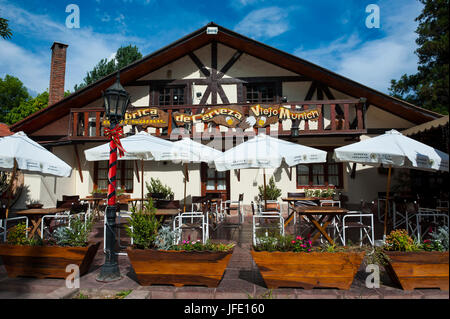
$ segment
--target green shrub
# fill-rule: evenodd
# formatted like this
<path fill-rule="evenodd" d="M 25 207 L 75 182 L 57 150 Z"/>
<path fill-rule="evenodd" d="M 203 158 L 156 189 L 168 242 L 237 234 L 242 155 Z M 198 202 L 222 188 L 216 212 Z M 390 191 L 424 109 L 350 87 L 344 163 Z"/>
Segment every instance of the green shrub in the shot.
<path fill-rule="evenodd" d="M 147 181 L 146 183 L 146 187 L 149 194 L 162 194 L 163 196 L 164 197 L 160 199 L 173 199 L 174 195 L 174 194 L 170 187 L 166 185 L 163 185 L 161 181 L 158 179 L 151 178 L 150 185 Z"/>
<path fill-rule="evenodd" d="M 265 193 L 267 197 L 264 196 L 264 185 L 262 185 L 258 186 L 259 192 L 259 198 L 262 200 L 266 199 L 269 200 L 276 200 L 280 197 L 282 193 L 281 189 L 277 188 L 275 181 L 273 177 L 271 177 L 268 184 L 266 186 L 266 193 Z"/>
<path fill-rule="evenodd" d="M 70 226 L 64 227 L 60 227 L 55 230 L 52 235 L 54 241 L 56 245 L 60 246 L 83 247 L 87 246 L 89 234 L 91 233 L 93 226 L 93 219 L 94 218 L 90 217 L 85 221 L 81 216 L 77 216 L 70 219 Z"/>
<path fill-rule="evenodd" d="M 13 245 L 20 245 L 39 246 L 43 245 L 43 242 L 41 238 L 28 238 L 26 234 L 27 229 L 26 226 L 25 222 L 22 222 L 8 229 L 7 236 L 7 243 Z"/>
<path fill-rule="evenodd" d="M 153 202 L 150 198 L 146 203 L 143 209 L 138 210 L 133 212 L 131 215 L 130 224 L 126 226 L 126 230 L 128 234 L 133 240 L 135 246 L 142 249 L 155 247 L 155 243 L 161 223 L 161 219 L 159 220 L 157 219 L 155 214 L 156 210 L 153 205 Z"/>
<path fill-rule="evenodd" d="M 172 246 L 172 250 L 183 251 L 210 251 L 214 252 L 221 251 L 228 251 L 232 250 L 235 245 L 235 244 L 212 243 L 208 241 L 204 244 L 200 241 L 184 241 L 180 244 Z"/>
<path fill-rule="evenodd" d="M 443 227 L 438 227 L 437 231 L 430 234 L 432 239 L 431 240 L 431 241 L 435 247 L 439 247 L 440 252 L 441 251 L 448 251 L 449 249 L 449 230 L 447 226 L 441 226 Z"/>
<path fill-rule="evenodd" d="M 405 229 L 397 229 L 399 230 L 394 230 L 388 235 L 386 237 L 384 249 L 390 251 L 418 251 L 420 248 L 408 234 Z"/>

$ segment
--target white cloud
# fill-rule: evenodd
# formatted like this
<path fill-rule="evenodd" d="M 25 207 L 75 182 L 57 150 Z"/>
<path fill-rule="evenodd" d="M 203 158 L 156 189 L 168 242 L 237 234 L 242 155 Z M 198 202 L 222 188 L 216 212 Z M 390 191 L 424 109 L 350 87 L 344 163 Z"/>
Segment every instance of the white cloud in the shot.
<path fill-rule="evenodd" d="M 65 90 L 73 90 L 75 84 L 81 83 L 87 72 L 101 59 L 113 56 L 117 49 L 122 45 L 146 43 L 141 39 L 120 34 L 107 34 L 95 33 L 92 29 L 88 28 L 72 29 L 67 29 L 63 23 L 57 23 L 47 16 L 34 14 L 13 5 L 2 2 L 2 15 L 11 21 L 15 31 L 31 39 L 29 43 L 33 43 L 34 38 L 39 38 L 43 42 L 48 41 L 48 47 L 44 48 L 34 49 L 30 46 L 21 47 L 10 40 L 1 40 L 0 61 L 0 77 L 9 74 L 17 77 L 31 90 L 41 92 L 47 89 L 49 85 L 49 78 L 51 55 L 50 47 L 54 41 L 65 43 L 69 45 L 67 53 Z"/>
<path fill-rule="evenodd" d="M 363 41 L 356 33 L 342 37 L 330 43 L 322 44 L 317 48 L 306 50 L 300 48 L 294 51 L 295 55 L 333 71 L 382 92 L 387 92 L 391 79 L 398 79 L 401 75 L 406 73 L 410 74 L 416 72 L 418 59 L 414 52 L 417 47 L 415 40 L 418 36 L 415 32 L 418 23 L 413 20 L 421 13 L 422 6 L 416 3 L 398 3 L 381 1 L 379 5 L 381 10 L 381 31 L 385 34 L 381 38 Z M 378 33 L 380 30 L 372 30 Z"/>
<path fill-rule="evenodd" d="M 247 36 L 255 38 L 272 38 L 285 32 L 290 28 L 287 19 L 287 11 L 278 7 L 269 7 L 251 11 L 248 15 L 243 18 L 234 28 L 235 31 Z"/>

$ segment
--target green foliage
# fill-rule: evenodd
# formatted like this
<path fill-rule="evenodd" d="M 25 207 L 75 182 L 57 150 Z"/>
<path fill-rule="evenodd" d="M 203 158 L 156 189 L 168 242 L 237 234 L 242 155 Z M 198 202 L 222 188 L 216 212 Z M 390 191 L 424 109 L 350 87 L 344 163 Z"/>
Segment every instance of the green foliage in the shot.
<path fill-rule="evenodd" d="M 416 30 L 418 37 L 415 41 L 419 47 L 415 52 L 419 58 L 418 73 L 410 75 L 405 74 L 398 80 L 391 80 L 390 94 L 395 97 L 401 98 L 409 102 L 428 109 L 444 114 L 448 114 L 449 93 L 449 20 L 448 16 L 449 6 L 449 0 L 420 0 L 424 5 L 422 13 L 415 19 L 419 24 Z"/>
<path fill-rule="evenodd" d="M 151 194 L 161 194 L 164 196 L 160 199 L 173 199 L 174 195 L 174 193 L 170 187 L 166 185 L 163 185 L 161 181 L 158 179 L 151 178 L 150 185 L 147 181 L 146 184 L 147 191 Z"/>
<path fill-rule="evenodd" d="M 388 251 L 418 251 L 420 248 L 408 234 L 405 229 L 399 229 L 397 230 L 393 230 L 390 234 L 386 236 L 385 242 L 384 249 Z"/>
<path fill-rule="evenodd" d="M 432 232 L 430 235 L 432 239 L 428 242 L 424 241 L 423 249 L 426 250 L 431 249 L 429 250 L 440 251 L 448 251 L 449 249 L 449 230 L 447 226 L 442 226 L 438 228 L 436 232 Z"/>
<path fill-rule="evenodd" d="M 259 198 L 262 200 L 266 199 L 269 200 L 276 200 L 280 197 L 282 193 L 281 189 L 277 188 L 275 181 L 273 177 L 271 177 L 268 184 L 266 186 L 266 192 L 265 194 L 264 191 L 264 185 L 262 185 L 258 186 L 259 192 Z M 266 194 L 266 198 L 264 195 Z"/>
<path fill-rule="evenodd" d="M 308 197 L 327 198 L 332 197 L 336 194 L 336 190 L 333 188 L 328 188 L 326 189 L 305 189 L 305 196 Z"/>
<path fill-rule="evenodd" d="M 92 230 L 93 226 L 93 218 L 89 217 L 86 221 L 80 216 L 75 217 L 70 219 L 70 226 L 66 227 L 60 227 L 55 230 L 52 235 L 56 245 L 60 246 L 83 247 L 88 244 L 88 239 L 89 235 Z"/>
<path fill-rule="evenodd" d="M 176 237 L 176 231 L 172 230 L 173 229 L 169 226 L 162 226 L 159 230 L 155 240 L 155 245 L 157 249 L 162 250 L 170 250 L 174 244 L 174 241 Z"/>
<path fill-rule="evenodd" d="M 0 17 L 0 37 L 2 37 L 4 39 L 10 39 L 12 35 L 12 32 L 10 28 L 9 27 L 8 20 Z"/>
<path fill-rule="evenodd" d="M 223 251 L 223 252 L 232 250 L 234 248 L 235 244 L 212 243 L 208 241 L 204 244 L 200 241 L 183 241 L 182 244 L 172 246 L 172 250 L 181 251 L 212 251 L 214 252 Z"/>
<path fill-rule="evenodd" d="M 133 290 L 124 290 L 119 292 L 115 295 L 115 299 L 123 299 L 129 295 L 132 291 Z"/>
<path fill-rule="evenodd" d="M 28 92 L 26 88 L 20 80 L 16 77 L 9 75 L 5 75 L 4 79 L 0 78 L 0 122 L 8 123 L 6 117 L 11 110 L 20 106 L 23 102 L 28 101 L 31 97 Z"/>
<path fill-rule="evenodd" d="M 161 219 L 159 220 L 157 219 L 155 214 L 156 210 L 153 206 L 153 202 L 150 198 L 146 203 L 143 210 L 141 209 L 132 213 L 129 225 L 126 226 L 126 230 L 129 236 L 133 239 L 134 245 L 138 248 L 146 249 L 147 248 L 155 248 L 155 243 L 161 223 Z"/>
<path fill-rule="evenodd" d="M 78 85 L 75 85 L 74 90 L 77 91 L 89 85 L 110 74 L 115 72 L 128 65 L 142 58 L 142 54 L 138 51 L 140 50 L 135 46 L 130 45 L 126 46 L 123 46 L 118 49 L 116 53 L 115 58 L 109 61 L 106 58 L 99 61 L 95 67 L 91 71 L 87 72 L 86 76 L 83 80 L 84 82 Z"/>
<path fill-rule="evenodd" d="M 26 234 L 27 229 L 26 226 L 25 222 L 22 222 L 8 229 L 7 238 L 7 243 L 13 245 L 19 245 L 38 246 L 42 246 L 43 242 L 41 238 L 28 238 Z"/>
<path fill-rule="evenodd" d="M 288 235 L 283 236 L 281 235 L 274 236 L 260 237 L 256 240 L 258 244 L 253 248 L 257 251 L 267 251 L 271 252 L 275 251 L 288 252 L 286 251 L 299 252 L 312 252 L 312 244 L 310 239 L 305 238 L 298 236 Z"/>

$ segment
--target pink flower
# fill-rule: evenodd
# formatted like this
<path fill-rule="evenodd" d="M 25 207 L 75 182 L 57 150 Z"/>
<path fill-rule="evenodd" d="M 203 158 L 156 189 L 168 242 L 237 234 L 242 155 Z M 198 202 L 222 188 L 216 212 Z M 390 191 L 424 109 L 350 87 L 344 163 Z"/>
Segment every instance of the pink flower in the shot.
<path fill-rule="evenodd" d="M 294 240 L 292 240 L 291 243 L 295 244 L 297 242 Z"/>

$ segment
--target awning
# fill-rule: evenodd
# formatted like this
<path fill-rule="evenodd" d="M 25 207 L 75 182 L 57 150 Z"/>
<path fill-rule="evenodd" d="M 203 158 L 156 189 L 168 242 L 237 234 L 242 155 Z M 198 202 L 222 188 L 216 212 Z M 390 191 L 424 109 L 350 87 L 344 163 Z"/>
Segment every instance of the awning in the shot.
<path fill-rule="evenodd" d="M 448 115 L 435 120 L 427 122 L 417 126 L 412 127 L 401 132 L 404 135 L 409 136 L 417 134 L 431 129 L 436 128 L 443 126 L 448 125 L 449 121 L 449 115 Z"/>

